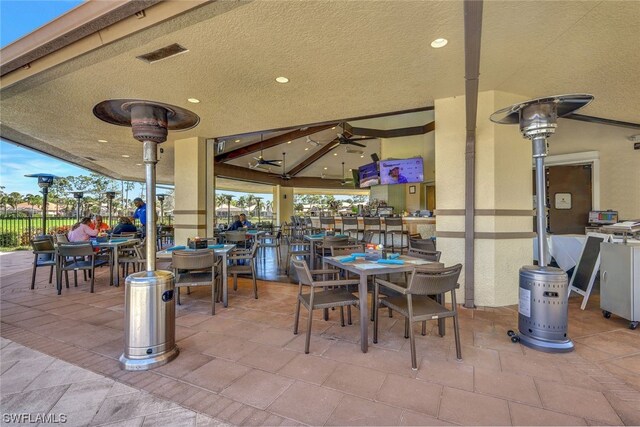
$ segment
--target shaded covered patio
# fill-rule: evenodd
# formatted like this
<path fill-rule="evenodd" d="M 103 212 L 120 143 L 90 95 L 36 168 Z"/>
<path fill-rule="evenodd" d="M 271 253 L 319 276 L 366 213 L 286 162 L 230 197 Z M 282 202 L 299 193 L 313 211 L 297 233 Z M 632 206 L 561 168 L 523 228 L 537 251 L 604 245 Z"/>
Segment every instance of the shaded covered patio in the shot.
<path fill-rule="evenodd" d="M 241 281 L 237 292 L 231 291 L 229 308 L 220 307 L 215 317 L 210 316 L 210 293 L 196 287 L 177 309 L 176 337 L 181 353 L 174 362 L 149 372 L 123 372 L 117 362 L 123 348 L 124 287 L 109 287 L 106 269 L 96 274 L 96 293 L 91 295 L 82 280 L 77 288 L 65 289 L 59 298 L 43 273 L 38 274 L 35 291 L 29 290 L 31 254 L 18 252 L 1 255 L 1 307 L 3 347 L 3 404 L 28 399 L 34 411 L 52 411 L 54 406 L 38 405 L 52 389 L 63 396 L 74 391 L 71 387 L 62 394 L 59 388 L 76 380 L 55 370 L 55 364 L 36 364 L 14 357 L 4 364 L 6 351 L 22 345 L 64 362 L 101 375 L 134 389 L 136 397 L 123 408 L 113 404 L 116 397 L 86 396 L 86 405 L 96 414 L 85 422 L 92 425 L 127 421 L 137 425 L 155 420 L 196 424 L 196 413 L 215 418 L 207 423 L 223 422 L 239 425 L 355 425 L 534 424 L 568 425 L 640 424 L 640 334 L 627 329 L 627 322 L 619 318 L 603 319 L 596 295 L 584 312 L 579 309 L 580 298 L 570 299 L 569 335 L 576 342 L 576 351 L 566 354 L 544 354 L 510 342 L 505 332 L 517 325 L 517 306 L 459 311 L 463 361 L 456 362 L 452 332 L 440 338 L 434 322 L 423 337 L 416 333 L 419 361 L 419 371 L 411 371 L 408 340 L 403 339 L 403 323 L 396 317 L 381 316 L 381 337 L 366 354 L 359 351 L 359 327 L 356 314 L 354 325 L 341 327 L 336 313 L 326 322 L 319 316 L 314 321 L 310 355 L 304 355 L 304 334 L 293 335 L 292 328 L 297 286 L 287 283 L 259 281 L 260 299 L 254 300 L 250 280 Z"/>

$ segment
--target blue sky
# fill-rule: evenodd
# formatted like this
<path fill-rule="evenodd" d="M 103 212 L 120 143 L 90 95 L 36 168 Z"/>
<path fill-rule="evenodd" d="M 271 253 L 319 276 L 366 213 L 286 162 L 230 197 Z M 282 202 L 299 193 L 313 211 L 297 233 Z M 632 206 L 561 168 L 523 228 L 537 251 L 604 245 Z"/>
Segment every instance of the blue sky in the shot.
<path fill-rule="evenodd" d="M 0 184 L 9 192 L 16 191 L 24 194 L 38 191 L 36 179 L 23 177 L 25 174 L 38 173 L 51 173 L 58 176 L 83 175 L 90 174 L 87 170 L 39 153 L 19 147 L 0 139 Z M 0 0 L 0 47 L 3 47 L 29 33 L 80 4 L 82 1 L 36 1 L 28 0 L 14 1 Z"/>

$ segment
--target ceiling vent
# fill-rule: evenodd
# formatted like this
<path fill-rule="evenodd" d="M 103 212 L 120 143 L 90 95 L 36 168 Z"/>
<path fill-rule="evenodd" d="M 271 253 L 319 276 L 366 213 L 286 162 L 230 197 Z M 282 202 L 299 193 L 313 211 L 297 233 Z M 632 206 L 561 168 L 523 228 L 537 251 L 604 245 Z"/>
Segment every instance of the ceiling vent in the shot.
<path fill-rule="evenodd" d="M 178 44 L 173 44 L 168 46 L 167 46 L 146 54 L 135 57 L 141 60 L 150 64 L 184 53 L 189 50 Z"/>
<path fill-rule="evenodd" d="M 91 161 L 96 161 L 96 158 L 91 157 L 87 156 L 84 157 L 84 158 Z"/>

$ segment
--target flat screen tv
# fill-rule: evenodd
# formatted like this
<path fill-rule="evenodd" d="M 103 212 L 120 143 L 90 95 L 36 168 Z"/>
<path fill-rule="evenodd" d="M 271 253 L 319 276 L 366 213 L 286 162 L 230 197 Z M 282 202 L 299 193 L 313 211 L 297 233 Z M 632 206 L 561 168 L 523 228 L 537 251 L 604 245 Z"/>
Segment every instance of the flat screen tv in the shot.
<path fill-rule="evenodd" d="M 380 161 L 380 183 L 384 185 L 387 184 L 398 184 L 424 182 L 423 158 L 419 157 L 414 158 L 393 160 L 384 160 Z"/>
<path fill-rule="evenodd" d="M 380 184 L 380 177 L 379 177 L 377 164 L 378 163 L 374 162 L 369 164 L 364 165 L 359 168 L 359 176 L 360 188 L 365 188 Z"/>

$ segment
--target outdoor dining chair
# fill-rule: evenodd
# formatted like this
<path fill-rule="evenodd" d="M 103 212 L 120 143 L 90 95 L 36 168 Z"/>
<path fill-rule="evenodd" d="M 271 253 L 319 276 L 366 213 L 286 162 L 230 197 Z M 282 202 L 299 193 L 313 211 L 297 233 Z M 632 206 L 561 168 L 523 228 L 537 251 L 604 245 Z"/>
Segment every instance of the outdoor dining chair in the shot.
<path fill-rule="evenodd" d="M 408 249 L 409 232 L 404 227 L 403 218 L 390 218 L 385 218 L 384 241 L 384 246 L 388 249 L 390 248 L 392 252 L 396 252 L 398 248 L 401 254 L 403 250 Z M 397 244 L 399 239 L 399 245 Z"/>
<path fill-rule="evenodd" d="M 52 283 L 54 268 L 57 263 L 56 252 L 52 236 L 48 235 L 42 235 L 44 236 L 39 236 L 30 241 L 33 251 L 34 257 L 32 274 L 31 289 L 33 290 L 35 286 L 36 271 L 38 267 L 45 267 L 50 266 L 49 283 Z"/>
<path fill-rule="evenodd" d="M 228 258 L 233 264 L 227 267 L 227 274 L 233 276 L 233 284 L 234 290 L 237 290 L 238 280 L 238 275 L 245 275 L 250 274 L 252 278 L 255 299 L 258 299 L 258 295 L 256 275 L 256 267 L 255 262 L 258 246 L 259 244 L 257 239 L 249 250 L 238 249 L 234 250 Z"/>
<path fill-rule="evenodd" d="M 259 247 L 261 254 L 263 260 L 266 260 L 266 248 L 274 248 L 276 253 L 277 264 L 279 268 L 281 264 L 281 255 L 280 250 L 281 248 L 280 241 L 282 237 L 282 232 L 278 231 L 276 234 L 270 233 L 258 235 L 257 239 L 259 243 Z"/>
<path fill-rule="evenodd" d="M 358 217 L 350 217 L 346 216 L 342 218 L 342 224 L 343 228 L 342 232 L 351 235 L 351 233 L 355 233 L 355 240 L 359 240 L 360 233 L 362 233 L 364 238 L 364 229 L 359 224 Z"/>
<path fill-rule="evenodd" d="M 311 257 L 311 247 L 312 245 L 310 241 L 306 241 L 299 237 L 292 236 L 285 238 L 287 248 L 285 260 L 286 263 L 285 268 L 285 274 L 288 275 L 289 271 L 290 264 L 292 259 L 299 257 Z"/>
<path fill-rule="evenodd" d="M 431 239 L 424 239 L 420 238 L 410 237 L 409 242 L 409 249 L 417 249 L 431 251 L 436 251 L 436 247 L 435 242 Z"/>
<path fill-rule="evenodd" d="M 463 265 L 458 264 L 451 267 L 419 267 L 414 270 L 407 286 L 402 286 L 380 279 L 375 279 L 374 296 L 374 333 L 373 342 L 377 344 L 378 336 L 378 305 L 385 306 L 405 317 L 405 338 L 410 338 L 412 369 L 417 370 L 415 338 L 412 323 L 417 322 L 424 322 L 428 320 L 436 320 L 449 317 L 453 317 L 455 339 L 457 359 L 461 361 L 461 355 L 457 307 L 455 291 L 459 288 L 458 279 Z M 443 297 L 447 292 L 451 292 L 451 309 L 429 297 L 437 294 Z M 389 296 L 384 299 L 379 298 L 380 286 L 397 292 L 398 296 Z M 423 325 L 423 336 L 426 331 Z"/>
<path fill-rule="evenodd" d="M 187 293 L 190 294 L 190 288 L 200 286 L 211 286 L 211 295 L 212 315 L 215 315 L 215 306 L 216 300 L 221 291 L 221 277 L 220 273 L 221 263 L 220 259 L 216 260 L 213 250 L 208 250 L 186 251 L 177 250 L 172 253 L 172 264 L 175 277 L 175 285 L 177 297 L 177 304 L 181 306 L 180 288 L 187 287 Z"/>
<path fill-rule="evenodd" d="M 90 277 L 90 292 L 94 293 L 95 269 L 97 267 L 111 265 L 111 258 L 110 254 L 100 255 L 96 254 L 92 245 L 88 242 L 80 243 L 60 243 L 58 246 L 58 256 L 59 261 L 57 277 L 58 289 L 58 294 L 61 295 L 61 276 L 63 271 L 65 274 L 65 280 L 67 288 L 69 287 L 68 272 L 73 270 L 74 274 L 74 286 L 77 287 L 77 273 L 79 270 L 88 272 Z"/>
<path fill-rule="evenodd" d="M 341 325 L 345 327 L 344 320 L 344 315 L 342 308 L 346 306 L 349 310 L 351 305 L 358 306 L 359 298 L 344 288 L 350 285 L 358 285 L 359 280 L 331 280 L 315 281 L 314 277 L 320 275 L 336 274 L 339 270 L 309 270 L 307 263 L 303 260 L 293 260 L 293 264 L 297 274 L 299 283 L 298 293 L 295 312 L 293 333 L 297 335 L 298 329 L 300 310 L 300 306 L 304 305 L 308 310 L 307 328 L 305 344 L 305 353 L 309 354 L 310 341 L 313 316 L 313 310 L 318 309 L 324 309 L 340 307 Z M 309 293 L 303 293 L 303 285 L 311 287 Z"/>

